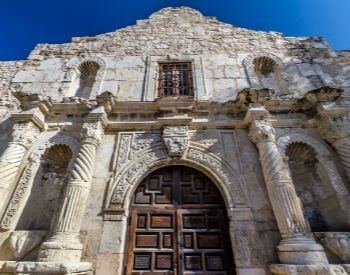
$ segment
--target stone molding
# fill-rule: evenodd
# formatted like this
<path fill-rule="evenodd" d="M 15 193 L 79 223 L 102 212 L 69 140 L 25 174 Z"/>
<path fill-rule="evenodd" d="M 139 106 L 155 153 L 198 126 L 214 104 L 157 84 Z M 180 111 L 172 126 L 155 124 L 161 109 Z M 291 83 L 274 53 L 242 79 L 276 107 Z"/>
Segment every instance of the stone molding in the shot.
<path fill-rule="evenodd" d="M 130 152 L 133 147 L 131 134 L 121 132 L 119 144 L 117 148 L 118 162 L 116 171 L 110 180 L 106 202 L 106 211 L 120 210 L 123 209 L 127 211 L 129 202 L 134 190 L 140 181 L 149 173 L 157 169 L 167 165 L 187 165 L 199 169 L 211 178 L 218 186 L 218 187 L 224 194 L 228 208 L 239 207 L 243 207 L 248 205 L 243 182 L 244 182 L 239 173 L 235 172 L 233 168 L 224 160 L 209 151 L 198 144 L 191 142 L 189 143 L 187 152 L 182 159 L 174 158 L 170 159 L 158 137 L 152 140 L 149 147 L 133 155 L 132 159 L 129 159 Z M 150 134 L 151 138 L 155 134 Z"/>
<path fill-rule="evenodd" d="M 95 62 L 99 65 L 99 69 L 97 72 L 95 79 L 89 98 L 91 100 L 95 100 L 97 95 L 99 95 L 100 91 L 101 84 L 105 74 L 106 67 L 106 63 L 102 58 L 95 56 L 87 56 L 83 58 L 76 59 L 72 62 L 67 62 L 69 63 L 65 66 L 67 71 L 64 77 L 64 82 L 68 84 L 65 88 L 66 90 L 70 90 L 70 85 L 72 82 L 75 76 L 79 75 L 78 67 L 79 69 L 79 67 L 82 63 L 90 61 Z"/>

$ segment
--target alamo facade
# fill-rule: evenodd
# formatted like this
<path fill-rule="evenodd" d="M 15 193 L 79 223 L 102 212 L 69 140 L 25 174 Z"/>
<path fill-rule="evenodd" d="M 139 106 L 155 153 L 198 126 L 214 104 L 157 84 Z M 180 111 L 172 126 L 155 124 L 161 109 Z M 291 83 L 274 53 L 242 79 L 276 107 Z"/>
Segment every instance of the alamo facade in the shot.
<path fill-rule="evenodd" d="M 216 274 L 260 275 L 269 274 L 350 274 L 350 51 L 333 51 L 322 38 L 291 38 L 275 32 L 261 32 L 239 28 L 202 15 L 196 10 L 184 7 L 163 9 L 134 25 L 113 32 L 92 37 L 73 38 L 70 44 L 38 44 L 25 61 L 0 62 L 0 274 L 86 274 L 109 275 L 132 274 L 146 275 Z"/>

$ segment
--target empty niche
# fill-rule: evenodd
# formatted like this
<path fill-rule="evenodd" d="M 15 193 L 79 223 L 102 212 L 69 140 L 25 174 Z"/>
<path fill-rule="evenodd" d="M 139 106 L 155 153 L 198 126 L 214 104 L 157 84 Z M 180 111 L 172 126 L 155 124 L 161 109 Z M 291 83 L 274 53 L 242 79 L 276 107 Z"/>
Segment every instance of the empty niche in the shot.
<path fill-rule="evenodd" d="M 274 90 L 280 94 L 287 94 L 287 88 L 285 82 L 281 73 L 281 69 L 277 62 L 273 59 L 269 57 L 265 56 L 257 56 L 253 60 L 254 71 L 259 82 L 260 88 L 269 88 Z"/>
<path fill-rule="evenodd" d="M 308 221 L 312 231 L 315 232 L 321 232 L 338 229 L 333 226 L 337 224 L 345 217 L 341 217 L 340 211 L 340 206 L 338 202 L 337 194 L 330 187 L 330 183 L 321 178 L 320 169 L 323 169 L 317 159 L 315 150 L 310 146 L 301 142 L 295 142 L 288 145 L 286 152 L 293 181 L 295 186 L 296 192 L 301 201 L 305 217 Z"/>
<path fill-rule="evenodd" d="M 42 158 L 40 167 L 35 177 L 29 198 L 20 217 L 16 230 L 50 230 L 53 225 L 55 219 L 54 219 L 62 202 L 63 192 L 64 191 L 67 179 L 67 170 L 72 157 L 72 151 L 67 145 L 54 145 L 46 150 Z"/>
<path fill-rule="evenodd" d="M 93 88 L 95 83 L 97 74 L 100 68 L 100 66 L 97 62 L 93 61 L 86 61 L 82 63 L 81 63 L 76 70 L 75 74 L 73 78 L 70 90 L 70 94 L 76 97 L 80 97 L 82 98 L 89 99 Z"/>

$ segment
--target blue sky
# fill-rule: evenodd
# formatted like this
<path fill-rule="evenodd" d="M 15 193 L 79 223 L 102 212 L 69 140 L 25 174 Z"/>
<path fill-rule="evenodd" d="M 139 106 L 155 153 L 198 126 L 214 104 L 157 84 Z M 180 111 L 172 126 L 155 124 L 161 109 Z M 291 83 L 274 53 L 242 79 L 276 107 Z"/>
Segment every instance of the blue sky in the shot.
<path fill-rule="evenodd" d="M 221 21 L 241 27 L 258 30 L 275 31 L 281 32 L 288 36 L 323 36 L 334 49 L 350 49 L 350 0 L 122 0 L 14 0 L 4 0 L 1 7 L 0 26 L 1 41 L 0 46 L 0 60 L 12 60 L 25 59 L 36 43 L 62 43 L 69 42 L 72 37 L 83 36 L 91 36 L 112 31 L 128 25 L 134 24 L 136 20 L 146 18 L 153 12 L 167 6 L 188 6 L 200 10 L 204 15 L 215 16 Z"/>

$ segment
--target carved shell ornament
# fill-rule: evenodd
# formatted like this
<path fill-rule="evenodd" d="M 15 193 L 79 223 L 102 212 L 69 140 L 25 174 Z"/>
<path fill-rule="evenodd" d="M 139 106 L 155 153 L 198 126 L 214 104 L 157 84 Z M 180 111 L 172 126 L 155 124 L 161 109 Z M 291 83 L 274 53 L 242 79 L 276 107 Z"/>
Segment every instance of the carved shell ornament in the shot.
<path fill-rule="evenodd" d="M 168 154 L 170 157 L 174 157 L 181 158 L 184 154 L 187 148 L 189 136 L 188 138 L 188 127 L 186 126 L 165 126 L 163 130 L 162 139 L 163 137 L 163 142 L 167 150 Z"/>

